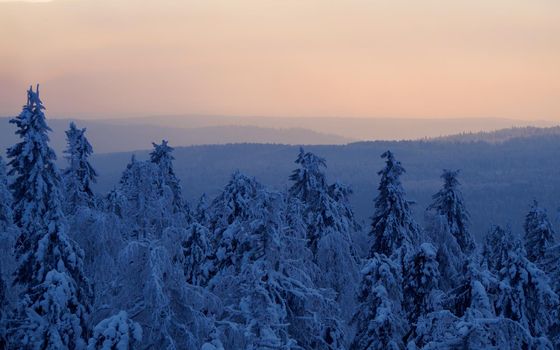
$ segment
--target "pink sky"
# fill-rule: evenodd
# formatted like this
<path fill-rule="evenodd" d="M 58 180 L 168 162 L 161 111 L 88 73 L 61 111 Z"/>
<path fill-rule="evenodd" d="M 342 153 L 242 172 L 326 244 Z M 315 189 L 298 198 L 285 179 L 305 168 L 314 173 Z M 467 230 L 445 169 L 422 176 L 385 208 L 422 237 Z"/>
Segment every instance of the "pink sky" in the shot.
<path fill-rule="evenodd" d="M 17 115 L 25 98 L 25 87 L 34 82 L 42 83 L 42 95 L 51 116 L 106 117 L 118 115 L 195 114 L 292 116 L 415 117 L 496 117 L 560 121 L 560 0 L 425 0 L 421 1 L 399 0 L 159 0 L 56 0 L 38 3 L 0 0 L 0 115 Z"/>

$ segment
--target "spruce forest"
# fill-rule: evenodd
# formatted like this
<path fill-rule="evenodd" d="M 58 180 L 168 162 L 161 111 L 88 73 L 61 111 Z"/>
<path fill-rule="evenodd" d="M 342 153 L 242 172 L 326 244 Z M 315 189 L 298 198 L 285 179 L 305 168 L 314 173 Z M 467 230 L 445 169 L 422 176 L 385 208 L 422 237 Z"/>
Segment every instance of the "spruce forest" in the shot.
<path fill-rule="evenodd" d="M 131 159 L 110 193 L 94 193 L 93 186 L 98 176 L 89 159 L 95 147 L 88 142 L 86 130 L 71 122 L 66 133 L 65 168 L 57 168 L 57 156 L 49 144 L 49 129 L 38 89 L 27 91 L 27 103 L 13 120 L 19 141 L 7 150 L 5 161 L 0 157 L 0 349 L 121 349 L 189 349 L 212 350 L 237 349 L 344 349 L 363 350 L 386 349 L 560 349 L 560 246 L 546 210 L 534 201 L 524 219 L 524 236 L 516 237 L 509 226 L 489 226 L 484 241 L 475 240 L 469 226 L 469 212 L 463 200 L 460 169 L 442 170 L 441 187 L 426 210 L 427 224 L 421 225 L 414 220 L 411 202 L 400 180 L 406 168 L 389 149 L 381 155 L 386 165 L 371 177 L 378 179 L 377 197 L 373 198 L 369 226 L 359 225 L 349 201 L 353 189 L 345 184 L 327 181 L 326 160 L 303 149 L 294 155 L 295 163 L 288 188 L 281 190 L 267 188 L 249 174 L 234 172 L 216 198 L 201 197 L 197 203 L 186 203 L 181 190 L 189 185 L 180 182 L 174 171 L 173 149 L 166 140 L 154 144 L 148 160 Z M 367 234 L 367 247 L 357 243 L 354 237 Z"/>

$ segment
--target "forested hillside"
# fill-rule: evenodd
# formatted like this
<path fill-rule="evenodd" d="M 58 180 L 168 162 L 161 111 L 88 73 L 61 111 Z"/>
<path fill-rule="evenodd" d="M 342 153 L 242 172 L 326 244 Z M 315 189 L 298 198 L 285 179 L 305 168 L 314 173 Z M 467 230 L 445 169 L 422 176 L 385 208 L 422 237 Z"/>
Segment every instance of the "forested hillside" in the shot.
<path fill-rule="evenodd" d="M 22 113 L 11 121 L 16 127 L 18 140 L 7 151 L 7 162 L 0 158 L 0 348 L 17 349 L 425 349 L 552 349 L 560 347 L 560 247 L 551 214 L 537 201 L 526 201 L 527 196 L 551 199 L 558 187 L 553 169 L 557 138 L 539 138 L 541 152 L 534 152 L 535 140 L 517 140 L 494 147 L 484 143 L 470 145 L 432 142 L 373 143 L 302 148 L 268 145 L 195 147 L 176 150 L 165 140 L 155 142 L 148 154 L 121 154 L 92 158 L 96 146 L 88 141 L 87 130 L 70 123 L 66 132 L 66 147 L 59 164 L 49 141 L 49 129 L 39 91 L 30 89 Z M 480 204 L 485 212 L 486 232 L 477 236 L 471 224 Z M 524 223 L 521 228 L 493 224 L 492 214 L 499 213 L 500 218 Z M 351 198 L 360 195 L 361 210 L 370 214 L 359 220 Z M 118 178 L 108 170 L 120 163 Z M 426 205 L 411 201 L 421 195 Z M 526 209 L 517 214 L 514 204 Z M 209 194 L 192 199 L 203 191 Z"/>
<path fill-rule="evenodd" d="M 552 222 L 557 226 L 557 209 L 560 205 L 560 159 L 556 156 L 560 145 L 560 136 L 539 136 L 530 138 L 514 139 L 498 144 L 489 144 L 485 142 L 465 143 L 421 141 L 391 142 L 371 142 L 355 143 L 343 146 L 305 146 L 305 150 L 321 155 L 328 160 L 326 171 L 331 179 L 350 185 L 354 192 L 350 199 L 359 221 L 368 224 L 371 217 L 371 209 L 378 179 L 375 173 L 384 165 L 379 155 L 390 148 L 406 166 L 407 172 L 402 179 L 410 198 L 417 203 L 413 206 L 414 216 L 419 222 L 423 222 L 425 208 L 430 204 L 432 195 L 440 186 L 439 176 L 442 169 L 460 169 L 465 199 L 471 213 L 472 230 L 477 239 L 482 239 L 491 224 L 511 225 L 515 233 L 521 234 L 523 218 L 534 198 L 549 209 Z M 289 186 L 288 176 L 293 168 L 294 155 L 298 153 L 298 146 L 255 144 L 235 144 L 228 145 L 175 148 L 175 172 L 184 185 L 183 194 L 190 202 L 195 201 L 204 193 L 211 197 L 217 195 L 232 172 L 238 170 L 254 176 L 264 184 L 278 190 Z M 130 160 L 131 153 L 93 155 L 92 161 L 100 175 L 96 187 L 101 193 L 110 190 L 118 180 L 123 169 Z M 147 159 L 149 151 L 135 153 L 138 159 Z"/>

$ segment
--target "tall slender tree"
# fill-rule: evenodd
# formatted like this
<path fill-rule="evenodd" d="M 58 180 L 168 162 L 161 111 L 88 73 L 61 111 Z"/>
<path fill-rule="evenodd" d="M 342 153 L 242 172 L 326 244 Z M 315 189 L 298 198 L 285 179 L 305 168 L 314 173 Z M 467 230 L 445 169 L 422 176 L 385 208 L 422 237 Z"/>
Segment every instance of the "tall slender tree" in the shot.
<path fill-rule="evenodd" d="M 410 207 L 412 202 L 406 199 L 406 195 L 401 183 L 400 178 L 405 171 L 400 162 L 398 162 L 391 151 L 387 151 L 380 156 L 385 160 L 386 164 L 384 168 L 377 173 L 382 177 L 378 188 L 379 193 L 375 201 L 375 211 L 372 224 L 371 233 L 373 240 L 373 244 L 370 255 L 373 256 L 374 253 L 384 254 L 390 257 L 402 249 L 405 249 L 405 253 L 411 251 L 413 246 L 420 242 L 420 230 L 413 217 Z"/>
<path fill-rule="evenodd" d="M 469 219 L 469 215 L 465 207 L 462 193 L 459 188 L 460 184 L 458 178 L 459 170 L 454 171 L 445 169 L 440 177 L 444 180 L 443 188 L 434 195 L 432 204 L 427 209 L 432 210 L 445 218 L 450 232 L 455 238 L 464 254 L 469 255 L 474 251 L 476 247 L 474 239 L 468 229 Z"/>
<path fill-rule="evenodd" d="M 83 272 L 83 252 L 75 242 L 70 239 L 66 233 L 66 225 L 62 210 L 60 176 L 54 162 L 56 158 L 54 151 L 48 146 L 48 129 L 38 88 L 35 92 L 29 88 L 27 102 L 19 116 L 10 121 L 18 126 L 17 134 L 23 140 L 9 149 L 8 154 L 12 168 L 10 172 L 16 179 L 11 185 L 14 195 L 14 209 L 16 222 L 21 231 L 16 248 L 19 254 L 20 262 L 15 281 L 25 287 L 19 308 L 19 320 L 12 330 L 14 334 L 11 338 L 18 347 L 38 349 L 80 349 L 85 347 L 85 338 L 87 330 L 86 321 L 89 310 L 90 296 L 89 284 Z"/>
<path fill-rule="evenodd" d="M 536 199 L 531 206 L 530 210 L 526 217 L 524 225 L 525 234 L 524 241 L 527 254 L 527 258 L 531 261 L 538 264 L 542 263 L 546 257 L 547 252 L 555 243 L 555 233 L 549 220 L 545 209 L 538 206 Z"/>
<path fill-rule="evenodd" d="M 509 228 L 504 229 L 498 226 L 490 232 L 485 243 L 483 254 L 484 261 L 489 268 L 497 277 L 500 283 L 495 300 L 495 307 L 497 315 L 505 317 L 518 322 L 534 336 L 546 336 L 555 321 L 555 312 L 559 305 L 558 295 L 551 289 L 549 277 L 533 263 L 528 260 L 521 241 L 511 233 Z"/>
<path fill-rule="evenodd" d="M 4 232 L 13 222 L 12 201 L 12 197 L 11 193 L 9 189 L 8 181 L 6 169 L 6 165 L 0 155 L 0 233 Z"/>
<path fill-rule="evenodd" d="M 174 171 L 173 162 L 174 158 L 172 154 L 174 149 L 168 145 L 168 141 L 162 140 L 161 144 L 152 143 L 154 148 L 150 155 L 150 160 L 160 168 L 167 186 L 169 186 L 173 194 L 173 210 L 176 212 L 180 212 L 185 210 L 185 204 L 182 197 L 182 192 L 180 182 L 176 176 Z"/>
<path fill-rule="evenodd" d="M 402 306 L 403 297 L 402 292 L 402 279 L 400 266 L 384 255 L 375 253 L 367 262 L 362 271 L 362 279 L 358 294 L 358 300 L 360 304 L 354 317 L 357 328 L 356 334 L 350 348 L 354 350 L 380 350 L 384 349 L 397 350 L 404 348 L 404 337 L 409 327 Z"/>
<path fill-rule="evenodd" d="M 350 319 L 353 313 L 355 298 L 355 290 L 359 277 L 357 264 L 359 260 L 352 239 L 352 235 L 359 227 L 356 223 L 353 212 L 348 202 L 351 191 L 349 187 L 337 182 L 329 186 L 323 169 L 326 167 L 326 160 L 310 152 L 306 152 L 301 147 L 296 163 L 300 167 L 294 170 L 290 178 L 293 182 L 288 192 L 290 197 L 300 201 L 304 207 L 302 213 L 306 227 L 309 250 L 313 253 L 314 261 L 323 272 L 317 276 L 319 284 L 323 287 L 332 288 L 337 294 L 337 298 L 346 319 Z"/>
<path fill-rule="evenodd" d="M 73 121 L 71 122 L 69 128 L 66 132 L 67 146 L 65 152 L 68 163 L 67 167 L 63 172 L 63 177 L 67 212 L 74 213 L 78 206 L 92 207 L 95 203 L 92 188 L 92 184 L 96 182 L 97 173 L 90 163 L 89 158 L 93 152 L 93 149 L 85 135 L 86 129 L 78 129 Z"/>

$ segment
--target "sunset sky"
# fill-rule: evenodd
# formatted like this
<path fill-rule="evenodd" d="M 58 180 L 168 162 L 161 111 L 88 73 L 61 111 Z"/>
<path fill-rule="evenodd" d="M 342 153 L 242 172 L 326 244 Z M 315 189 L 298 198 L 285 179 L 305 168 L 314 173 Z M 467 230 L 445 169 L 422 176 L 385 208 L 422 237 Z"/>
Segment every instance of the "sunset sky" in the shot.
<path fill-rule="evenodd" d="M 0 115 L 16 115 L 25 101 L 25 88 L 38 81 L 50 116 L 106 117 L 169 114 L 255 115 L 270 116 L 430 117 L 441 118 L 468 117 L 495 117 L 560 121 L 560 0 L 258 0 L 151 0 L 94 0 L 10 1 L 0 0 Z"/>

